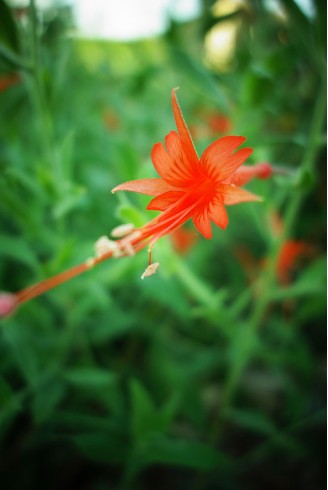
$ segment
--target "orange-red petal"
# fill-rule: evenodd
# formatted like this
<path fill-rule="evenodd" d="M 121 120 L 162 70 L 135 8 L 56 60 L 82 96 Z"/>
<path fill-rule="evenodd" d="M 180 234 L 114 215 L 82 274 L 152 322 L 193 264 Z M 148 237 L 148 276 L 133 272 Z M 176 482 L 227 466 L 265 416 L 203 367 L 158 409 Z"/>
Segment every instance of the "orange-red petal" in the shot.
<path fill-rule="evenodd" d="M 173 248 L 179 253 L 183 254 L 187 253 L 189 249 L 193 246 L 197 239 L 197 233 L 188 230 L 183 226 L 171 232 L 170 237 L 173 244 Z"/>
<path fill-rule="evenodd" d="M 243 202 L 261 201 L 262 199 L 261 197 L 254 194 L 242 188 L 234 187 L 236 186 L 222 184 L 220 187 L 220 192 L 222 189 L 222 193 L 224 198 L 224 205 L 230 205 L 237 204 Z"/>
<path fill-rule="evenodd" d="M 208 162 L 209 164 L 217 160 L 225 159 L 232 154 L 232 152 L 244 142 L 246 138 L 241 136 L 227 136 L 220 138 L 209 145 L 203 153 L 200 160 L 203 166 Z"/>
<path fill-rule="evenodd" d="M 168 207 L 173 204 L 177 202 L 177 200 L 181 198 L 184 194 L 183 192 L 175 191 L 169 191 L 167 192 L 162 194 L 158 196 L 151 200 L 147 207 L 147 210 L 155 210 L 164 211 Z"/>
<path fill-rule="evenodd" d="M 153 146 L 151 157 L 155 168 L 158 173 L 169 185 L 177 187 L 188 187 L 194 183 L 195 178 L 197 178 L 197 173 L 191 162 L 185 157 L 178 134 L 173 131 L 167 135 L 165 140 L 168 151 L 166 151 L 162 143 L 158 143 Z"/>
<path fill-rule="evenodd" d="M 278 260 L 277 267 L 277 271 L 278 277 L 281 283 L 286 283 L 290 282 L 293 268 L 296 264 L 298 259 L 306 254 L 309 249 L 309 247 L 306 243 L 301 241 L 287 240 L 282 246 L 280 250 Z"/>
<path fill-rule="evenodd" d="M 144 179 L 129 181 L 119 185 L 115 187 L 112 191 L 114 193 L 117 191 L 129 191 L 136 192 L 153 196 L 157 196 L 161 194 L 170 190 L 171 188 L 163 179 L 157 178 L 150 178 L 148 179 Z"/>
<path fill-rule="evenodd" d="M 209 215 L 207 210 L 205 210 L 201 212 L 197 212 L 193 214 L 192 219 L 194 224 L 200 233 L 207 239 L 213 238 L 212 237 L 212 232 L 210 220 Z"/>
<path fill-rule="evenodd" d="M 228 216 L 221 197 L 220 195 L 213 198 L 204 209 L 193 214 L 193 221 L 195 225 L 200 232 L 204 237 L 208 239 L 212 237 L 211 222 L 212 221 L 218 226 L 223 229 L 227 228 L 228 222 Z"/>
<path fill-rule="evenodd" d="M 210 145 L 204 152 L 201 157 L 200 162 L 201 166 L 208 176 L 212 176 L 217 178 L 220 180 L 224 180 L 231 176 L 242 164 L 248 157 L 252 153 L 252 149 L 248 148 L 243 149 L 236 152 L 232 153 L 246 139 L 241 136 L 227 136 L 222 138 L 221 138 Z"/>
<path fill-rule="evenodd" d="M 178 134 L 174 131 L 170 131 L 166 136 L 165 139 L 165 143 L 167 151 L 170 157 L 174 160 L 178 158 L 181 158 L 182 149 L 181 148 L 181 140 Z"/>
<path fill-rule="evenodd" d="M 258 164 L 251 166 L 244 165 L 236 170 L 226 181 L 226 183 L 232 184 L 237 186 L 241 186 L 245 184 L 250 180 L 254 178 L 266 179 L 272 175 L 272 166 L 268 163 L 258 163 Z"/>
<path fill-rule="evenodd" d="M 210 203 L 209 208 L 209 214 L 210 220 L 211 220 L 218 226 L 223 229 L 227 228 L 228 222 L 228 216 L 225 208 L 221 199 L 214 198 Z"/>
<path fill-rule="evenodd" d="M 249 157 L 253 151 L 251 148 L 244 148 L 239 150 L 233 154 L 230 158 L 228 157 L 226 161 L 222 162 L 222 164 L 219 171 L 220 177 L 222 180 L 228 177 L 236 171 L 245 161 Z"/>
<path fill-rule="evenodd" d="M 188 129 L 186 125 L 179 105 L 176 96 L 176 89 L 172 89 L 172 104 L 174 116 L 178 132 L 180 136 L 181 140 L 182 146 L 187 157 L 192 164 L 197 164 L 199 159 L 196 151 L 191 137 Z"/>

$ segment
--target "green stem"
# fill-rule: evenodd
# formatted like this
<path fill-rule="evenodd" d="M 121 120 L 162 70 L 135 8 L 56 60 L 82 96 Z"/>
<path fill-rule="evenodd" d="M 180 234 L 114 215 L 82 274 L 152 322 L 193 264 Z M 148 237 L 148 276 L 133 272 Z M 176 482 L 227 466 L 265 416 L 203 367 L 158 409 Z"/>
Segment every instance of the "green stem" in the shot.
<path fill-rule="evenodd" d="M 271 302 L 271 296 L 270 292 L 275 284 L 277 263 L 280 249 L 285 240 L 290 236 L 291 231 L 302 203 L 306 195 L 306 191 L 299 191 L 289 203 L 284 218 L 284 230 L 277 241 L 273 244 L 273 248 L 269 260 L 268 265 L 260 279 L 262 294 L 258 299 L 253 310 L 253 312 L 247 324 L 250 335 L 254 336 L 261 326 L 263 317 L 267 309 Z M 326 86 L 324 82 L 316 102 L 310 132 L 308 145 L 301 166 L 301 171 L 305 171 L 314 172 L 316 160 L 319 149 L 319 136 L 321 132 L 325 117 L 326 99 Z M 242 363 L 237 364 L 236 370 L 232 369 L 231 373 L 227 381 L 226 394 L 224 398 L 224 403 L 225 407 L 229 406 L 232 400 L 240 378 L 245 367 L 250 359 L 251 353 L 250 351 L 249 356 L 245 356 Z"/>
<path fill-rule="evenodd" d="M 240 379 L 252 356 L 252 340 L 262 325 L 264 315 L 271 302 L 271 296 L 270 292 L 274 286 L 276 281 L 276 269 L 279 252 L 283 243 L 290 234 L 304 198 L 307 194 L 307 190 L 299 191 L 288 204 L 284 219 L 284 231 L 279 237 L 273 245 L 267 266 L 258 282 L 261 286 L 262 295 L 257 300 L 254 308 L 248 321 L 243 324 L 243 328 L 247 329 L 243 337 L 250 339 L 250 348 L 247 347 L 239 361 L 234 363 L 229 373 L 225 386 L 220 412 L 216 418 L 212 427 L 209 441 L 211 445 L 216 445 L 221 432 L 223 419 L 233 400 L 236 392 L 240 383 Z M 314 172 L 316 161 L 320 147 L 320 135 L 324 123 L 326 111 L 326 83 L 324 81 L 316 101 L 309 136 L 308 145 L 303 158 L 300 168 L 301 172 Z M 206 484 L 206 480 L 202 475 L 197 482 L 195 488 L 199 490 L 203 489 Z"/>
<path fill-rule="evenodd" d="M 38 24 L 37 13 L 35 4 L 35 0 L 30 0 L 30 14 L 31 36 L 31 55 L 32 61 L 31 70 L 31 74 L 33 82 L 33 94 L 34 98 L 40 118 L 40 130 L 43 147 L 46 160 L 52 169 L 53 173 L 54 182 L 62 182 L 62 172 L 57 153 L 57 147 L 55 139 L 52 119 L 45 91 L 41 69 L 41 64 L 40 41 L 38 33 Z M 55 189 L 58 194 L 62 188 L 62 187 L 57 185 Z"/>
<path fill-rule="evenodd" d="M 196 298 L 198 302 L 210 308 L 215 308 L 217 302 L 215 297 L 215 293 L 202 281 L 194 274 L 190 268 L 188 268 L 187 264 L 177 258 L 176 259 L 176 267 L 175 271 L 179 279 L 191 294 L 192 296 Z"/>
<path fill-rule="evenodd" d="M 25 62 L 22 58 L 11 51 L 9 51 L 5 46 L 1 45 L 0 46 L 0 56 L 4 59 L 15 68 L 21 70 L 25 70 L 29 72 L 31 72 L 32 68 L 32 66 L 26 63 Z"/>

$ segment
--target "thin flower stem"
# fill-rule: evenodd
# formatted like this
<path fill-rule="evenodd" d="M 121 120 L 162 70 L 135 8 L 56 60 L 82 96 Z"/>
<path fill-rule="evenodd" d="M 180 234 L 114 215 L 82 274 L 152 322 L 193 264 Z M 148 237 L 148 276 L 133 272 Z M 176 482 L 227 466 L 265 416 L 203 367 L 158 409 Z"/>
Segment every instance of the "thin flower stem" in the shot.
<path fill-rule="evenodd" d="M 112 257 L 112 252 L 108 252 L 100 257 L 92 258 L 88 259 L 84 262 L 67 270 L 29 287 L 22 290 L 17 293 L 16 292 L 17 304 L 22 304 L 42 294 L 83 273 L 92 268 L 111 257 Z"/>
<path fill-rule="evenodd" d="M 175 214 L 171 212 L 175 209 L 176 204 L 174 204 L 160 215 L 139 229 L 135 229 L 125 237 L 111 244 L 116 246 L 106 251 L 99 256 L 89 258 L 84 262 L 56 275 L 24 289 L 14 294 L 9 294 L 5 293 L 2 297 L 2 314 L 0 309 L 0 314 L 6 316 L 14 311 L 20 305 L 38 296 L 83 273 L 104 261 L 114 256 L 121 257 L 131 255 L 139 251 L 148 244 L 149 246 L 149 267 L 152 263 L 152 247 L 156 241 L 164 235 L 172 231 L 183 224 L 187 220 L 195 204 L 186 210 L 183 208 Z"/>
<path fill-rule="evenodd" d="M 78 265 L 58 274 L 20 291 L 15 295 L 17 300 L 17 306 L 26 302 L 38 296 L 83 273 L 113 256 L 113 252 L 111 250 L 110 252 L 103 254 L 99 257 L 93 257 Z M 145 224 L 146 236 L 140 235 L 137 234 L 138 230 L 132 232 L 131 236 L 135 235 L 135 240 L 129 241 L 129 236 L 117 242 L 118 246 L 121 245 L 123 251 L 122 255 L 128 255 L 124 251 L 126 247 L 123 245 L 129 243 L 133 246 L 135 251 L 139 251 L 146 245 L 149 231 L 149 226 Z M 172 224 L 166 224 L 166 232 L 175 226 L 179 226 L 181 224 L 179 219 L 185 220 L 185 213 L 180 213 L 181 215 L 177 221 Z M 152 261 L 152 253 L 150 247 L 149 256 L 150 265 Z M 154 228 L 150 227 L 152 234 L 156 228 L 156 224 L 155 223 Z M 161 236 L 160 232 L 158 238 Z M 151 248 L 153 244 L 151 241 Z"/>

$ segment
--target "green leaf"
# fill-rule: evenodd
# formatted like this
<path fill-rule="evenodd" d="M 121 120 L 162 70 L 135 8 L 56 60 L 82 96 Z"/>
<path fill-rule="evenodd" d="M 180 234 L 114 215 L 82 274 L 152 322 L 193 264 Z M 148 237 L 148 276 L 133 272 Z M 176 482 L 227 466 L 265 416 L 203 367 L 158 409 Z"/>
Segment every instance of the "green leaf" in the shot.
<path fill-rule="evenodd" d="M 64 379 L 69 383 L 78 387 L 91 388 L 105 388 L 110 386 L 115 382 L 117 378 L 116 374 L 106 370 L 97 368 L 88 368 L 82 367 L 71 369 L 66 371 L 64 375 Z"/>
<path fill-rule="evenodd" d="M 307 266 L 307 268 L 303 272 L 299 278 L 298 283 L 308 283 L 317 284 L 320 288 L 324 288 L 326 284 L 327 276 L 327 259 L 324 255 L 324 257 L 320 257 L 316 260 Z"/>
<path fill-rule="evenodd" d="M 75 138 L 75 134 L 76 134 L 75 130 L 72 130 L 67 133 L 61 144 L 60 153 L 61 167 L 63 170 L 66 179 L 69 180 L 72 176 L 72 165 L 74 152 Z"/>
<path fill-rule="evenodd" d="M 7 73 L 15 69 L 31 71 L 31 66 L 24 62 L 24 60 L 22 59 L 7 48 L 2 44 L 0 42 L 0 72 L 4 72 Z"/>
<path fill-rule="evenodd" d="M 175 260 L 176 265 L 175 268 L 175 272 L 178 278 L 183 284 L 186 288 L 199 303 L 204 305 L 217 313 L 217 309 L 221 303 L 222 304 L 226 297 L 226 290 L 224 289 L 218 292 L 213 291 L 206 282 L 205 282 L 195 274 L 193 273 L 192 269 L 188 267 L 186 263 L 176 257 Z"/>
<path fill-rule="evenodd" d="M 240 426 L 250 430 L 258 433 L 269 434 L 273 434 L 276 430 L 274 425 L 272 422 L 264 413 L 248 410 L 229 409 L 227 413 L 226 418 Z"/>
<path fill-rule="evenodd" d="M 323 257 L 310 264 L 301 274 L 298 280 L 294 283 L 288 286 L 274 289 L 270 295 L 272 299 L 276 301 L 291 298 L 296 298 L 306 296 L 326 296 L 326 274 L 327 266 L 325 257 Z"/>
<path fill-rule="evenodd" d="M 117 209 L 116 214 L 120 221 L 122 221 L 125 223 L 132 223 L 135 227 L 139 227 L 143 225 L 145 221 L 144 213 L 143 213 L 133 206 L 131 205 L 123 204 L 125 205 L 120 205 Z"/>
<path fill-rule="evenodd" d="M 132 430 L 137 441 L 138 440 L 143 440 L 152 434 L 156 426 L 157 412 L 153 403 L 149 395 L 139 381 L 135 379 L 130 381 L 130 391 L 132 410 Z"/>
<path fill-rule="evenodd" d="M 294 187 L 304 192 L 308 192 L 313 188 L 315 183 L 315 179 L 313 173 L 308 170 L 309 169 L 305 169 L 301 168 L 296 174 L 293 178 L 293 182 L 292 182 Z"/>
<path fill-rule="evenodd" d="M 238 327 L 234 334 L 234 338 L 233 342 L 230 347 L 229 357 L 230 357 L 232 365 L 236 367 L 243 365 L 244 361 L 248 359 L 256 350 L 259 346 L 259 341 L 252 330 L 249 329 L 247 324 L 241 322 Z"/>
<path fill-rule="evenodd" d="M 209 470 L 217 467 L 221 465 L 226 465 L 228 461 L 226 457 L 221 453 L 217 452 L 214 448 L 198 442 L 175 439 L 163 438 L 151 444 L 147 452 L 147 457 L 148 463 L 157 463 L 166 464 L 174 466 L 178 466 L 187 467 L 200 470 Z"/>
<path fill-rule="evenodd" d="M 35 422 L 41 423 L 51 418 L 54 411 L 64 396 L 66 391 L 66 389 L 63 383 L 58 381 L 51 381 L 37 391 L 34 398 L 32 402 L 32 411 Z"/>
<path fill-rule="evenodd" d="M 27 172 L 15 167 L 11 166 L 12 167 L 7 167 L 4 173 L 4 179 L 2 179 L 1 184 L 2 187 L 18 185 L 24 190 L 28 191 L 32 195 L 38 198 L 41 202 L 44 195 L 41 188 L 38 185 L 36 179 L 30 176 Z"/>
<path fill-rule="evenodd" d="M 198 85 L 202 92 L 215 101 L 222 111 L 228 113 L 230 108 L 229 107 L 227 95 L 225 93 L 223 88 L 210 71 L 206 70 L 200 63 L 191 57 L 185 52 L 176 48 L 171 50 L 172 56 L 175 63 L 179 68 L 181 70 L 185 72 L 189 80 L 191 80 Z"/>
<path fill-rule="evenodd" d="M 39 376 L 40 370 L 40 361 L 35 350 L 35 342 L 31 328 L 30 330 L 26 324 L 19 324 L 15 322 L 15 317 L 9 318 L 7 328 L 2 328 L 2 334 L 6 344 L 6 350 L 11 356 L 13 363 L 17 365 L 20 371 L 22 376 L 26 381 L 29 386 L 34 386 Z"/>
<path fill-rule="evenodd" d="M 86 191 L 84 187 L 77 185 L 71 185 L 69 184 L 65 190 L 64 196 L 59 203 L 55 206 L 53 210 L 53 214 L 56 219 L 63 217 L 76 208 L 81 205 L 83 196 L 85 195 Z"/>
<path fill-rule="evenodd" d="M 22 409 L 22 397 L 17 394 L 11 387 L 3 377 L 0 377 L 0 408 L 1 406 L 0 415 L 0 441 L 4 438 L 16 416 Z"/>
<path fill-rule="evenodd" d="M 307 283 L 303 282 L 300 282 L 293 285 L 287 287 L 274 289 L 272 291 L 270 294 L 271 299 L 274 301 L 280 301 L 286 299 L 293 299 L 310 296 L 314 296 L 322 294 L 325 294 L 324 290 L 316 284 Z"/>
<path fill-rule="evenodd" d="M 39 263 L 36 255 L 29 245 L 20 238 L 14 238 L 7 236 L 1 236 L 0 241 L 0 255 L 8 257 L 24 264 L 32 269 L 33 271 L 38 272 L 40 269 Z"/>
<path fill-rule="evenodd" d="M 64 428 L 66 432 L 68 430 L 79 433 L 104 433 L 110 431 L 117 431 L 118 427 L 117 423 L 113 422 L 113 419 L 106 416 L 102 417 L 93 415 L 90 415 L 90 409 L 87 414 L 80 410 L 81 411 L 67 410 L 69 409 L 61 410 L 60 409 L 56 411 L 56 415 L 54 419 L 54 423 L 56 427 Z"/>
<path fill-rule="evenodd" d="M 79 450 L 86 456 L 94 461 L 110 463 L 118 463 L 125 459 L 128 447 L 123 437 L 121 438 L 117 435 L 110 433 L 106 434 L 102 434 L 98 432 L 91 432 L 71 437 L 70 439 Z"/>
<path fill-rule="evenodd" d="M 11 13 L 11 11 L 7 4 L 4 0 L 0 0 L 0 43 L 3 43 L 17 53 L 19 51 L 19 47 L 18 32 L 16 24 Z"/>
<path fill-rule="evenodd" d="M 169 428 L 179 406 L 181 399 L 181 393 L 174 393 L 162 407 L 156 407 L 147 392 L 138 380 L 135 379 L 130 382 L 130 387 L 132 411 L 132 430 L 136 444 L 136 447 L 143 452 L 144 445 L 152 442 L 151 441 L 156 440 L 159 435 L 165 433 Z"/>
<path fill-rule="evenodd" d="M 299 50 L 302 46 L 305 52 L 307 52 L 308 58 L 312 63 L 315 61 L 319 69 L 322 68 L 322 61 L 320 58 L 320 51 L 318 48 L 317 40 L 315 34 L 315 29 L 316 27 L 306 15 L 294 0 L 282 0 L 282 6 L 286 9 L 288 16 L 288 20 L 294 32 L 293 33 L 299 45 Z M 303 36 L 306 31 L 307 35 Z"/>

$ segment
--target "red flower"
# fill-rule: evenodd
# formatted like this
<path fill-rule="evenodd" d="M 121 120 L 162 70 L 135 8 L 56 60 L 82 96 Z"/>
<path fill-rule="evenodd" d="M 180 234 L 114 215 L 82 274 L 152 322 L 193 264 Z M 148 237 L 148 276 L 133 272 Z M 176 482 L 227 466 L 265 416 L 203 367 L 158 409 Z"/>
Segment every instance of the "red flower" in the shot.
<path fill-rule="evenodd" d="M 292 280 L 293 271 L 297 265 L 300 259 L 304 258 L 308 253 L 309 255 L 310 247 L 306 242 L 292 240 L 288 240 L 284 242 L 279 252 L 278 260 L 277 265 L 277 275 L 279 280 L 281 284 L 289 284 Z"/>
<path fill-rule="evenodd" d="M 199 159 L 181 113 L 174 90 L 172 94 L 172 102 L 177 131 L 171 131 L 165 138 L 166 149 L 162 143 L 155 144 L 152 151 L 152 161 L 160 177 L 130 181 L 115 187 L 112 192 L 124 190 L 137 192 L 154 196 L 146 209 L 163 211 L 159 215 L 140 228 L 132 230 L 130 226 L 121 226 L 111 234 L 118 240 L 110 240 L 106 237 L 101 237 L 96 243 L 96 254 L 81 264 L 48 279 L 22 290 L 15 294 L 4 293 L 0 294 L 0 316 L 6 316 L 15 310 L 17 306 L 77 276 L 110 258 L 132 255 L 148 245 L 149 255 L 149 264 L 142 276 L 144 278 L 156 272 L 159 264 L 152 262 L 152 246 L 159 238 L 176 230 L 191 218 L 196 227 L 205 238 L 212 238 L 211 221 L 224 230 L 228 224 L 228 218 L 225 206 L 248 201 L 257 201 L 262 199 L 239 187 L 254 177 L 263 178 L 269 177 L 272 171 L 269 164 L 259 164 L 249 167 L 240 167 L 252 152 L 249 147 L 235 151 L 246 139 L 241 136 L 225 136 L 211 144 Z"/>
<path fill-rule="evenodd" d="M 14 73 L 14 74 L 5 75 L 0 77 L 0 92 L 4 91 L 10 87 L 20 82 L 20 77 L 19 75 Z"/>
<path fill-rule="evenodd" d="M 278 254 L 276 266 L 276 274 L 278 282 L 282 285 L 289 285 L 293 280 L 293 274 L 297 271 L 303 260 L 308 258 L 313 254 L 314 250 L 310 244 L 300 240 L 286 239 L 281 245 Z M 266 256 L 260 260 L 256 259 L 248 249 L 243 245 L 239 245 L 236 251 L 237 256 L 241 264 L 249 279 L 252 281 L 256 278 L 260 270 L 266 268 L 268 264 L 268 260 Z M 279 237 L 284 231 L 285 226 L 281 216 L 276 212 L 274 211 L 269 214 L 269 222 L 275 237 Z"/>
<path fill-rule="evenodd" d="M 228 133 L 231 129 L 232 126 L 230 118 L 222 114 L 218 113 L 213 113 L 208 116 L 208 123 L 210 128 L 212 132 L 212 134 L 219 133 Z"/>
<path fill-rule="evenodd" d="M 229 133 L 232 129 L 232 122 L 230 118 L 222 113 L 210 111 L 211 112 L 201 109 L 197 111 L 198 122 L 190 127 L 190 132 L 193 137 L 201 138 L 205 138 L 218 137 L 218 135 L 225 135 Z"/>
<path fill-rule="evenodd" d="M 286 285 L 292 282 L 293 274 L 301 260 L 311 255 L 311 247 L 308 243 L 299 240 L 287 239 L 282 243 L 277 260 L 277 267 L 276 271 L 279 282 Z M 285 226 L 281 216 L 276 212 L 271 212 L 270 219 L 274 235 L 277 236 L 281 235 L 284 231 Z"/>
<path fill-rule="evenodd" d="M 174 250 L 181 254 L 186 254 L 194 244 L 198 238 L 195 232 L 190 231 L 184 227 L 180 227 L 171 233 L 170 237 L 173 245 Z"/>
<path fill-rule="evenodd" d="M 172 93 L 173 111 L 178 132 L 172 131 L 166 136 L 165 141 L 166 148 L 160 143 L 155 144 L 152 151 L 152 157 L 153 165 L 161 178 L 154 178 L 130 181 L 115 187 L 112 192 L 123 190 L 137 192 L 154 196 L 146 208 L 163 212 L 142 229 L 144 239 L 151 237 L 151 245 L 161 237 L 173 231 L 191 218 L 199 232 L 206 238 L 212 238 L 211 222 L 224 229 L 228 226 L 228 217 L 225 206 L 248 201 L 259 201 L 261 198 L 243 189 L 238 188 L 240 182 L 244 183 L 253 177 L 259 176 L 260 170 L 258 166 L 249 167 L 245 171 L 239 168 L 253 151 L 249 147 L 234 152 L 246 139 L 241 136 L 228 136 L 220 138 L 209 146 L 199 159 L 188 130 L 186 126 L 175 95 L 175 89 Z"/>

